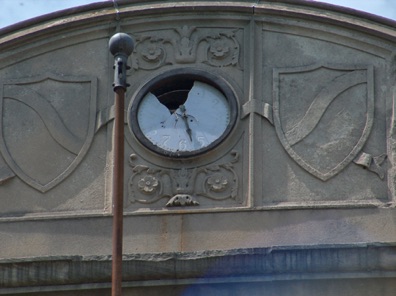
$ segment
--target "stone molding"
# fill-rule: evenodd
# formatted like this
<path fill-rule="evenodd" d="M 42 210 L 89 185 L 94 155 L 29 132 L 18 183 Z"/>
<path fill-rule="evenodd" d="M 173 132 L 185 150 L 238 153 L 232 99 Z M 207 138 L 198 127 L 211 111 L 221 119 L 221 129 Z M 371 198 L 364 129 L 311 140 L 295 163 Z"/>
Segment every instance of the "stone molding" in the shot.
<path fill-rule="evenodd" d="M 335 279 L 378 278 L 396 278 L 396 245 L 387 243 L 377 243 L 373 244 L 337 245 L 297 246 L 262 248 L 205 251 L 186 253 L 129 254 L 123 256 L 123 280 L 126 286 L 133 281 L 133 286 L 148 286 L 152 285 L 161 286 L 198 283 L 205 284 L 235 282 L 254 282 L 322 279 L 331 280 Z M 0 259 L 0 295 L 19 292 L 76 290 L 91 288 L 109 288 L 111 273 L 111 256 L 61 256 L 57 257 L 23 258 L 19 259 Z"/>
<path fill-rule="evenodd" d="M 118 15 L 122 18 L 134 15 L 160 14 L 192 11 L 196 13 L 200 11 L 213 12 L 223 11 L 228 13 L 237 12 L 249 15 L 279 14 L 304 17 L 311 19 L 322 20 L 326 22 L 343 24 L 343 26 L 357 29 L 365 33 L 370 33 L 391 40 L 395 39 L 396 35 L 393 29 L 395 22 L 385 18 L 347 8 L 343 8 L 325 3 L 298 0 L 258 1 L 251 0 L 243 1 L 230 0 L 212 1 L 188 1 L 173 1 L 166 3 L 160 0 L 155 1 L 129 0 L 118 5 Z M 116 21 L 117 14 L 112 2 L 101 2 L 60 11 L 29 20 L 4 28 L 0 30 L 0 45 L 5 46 L 17 42 L 20 37 L 25 36 L 30 38 L 34 36 L 60 29 L 73 28 L 82 24 L 89 24 L 101 22 Z M 327 14 L 319 13 L 322 9 L 328 10 Z M 95 10 L 101 10 L 100 14 L 95 13 Z"/>

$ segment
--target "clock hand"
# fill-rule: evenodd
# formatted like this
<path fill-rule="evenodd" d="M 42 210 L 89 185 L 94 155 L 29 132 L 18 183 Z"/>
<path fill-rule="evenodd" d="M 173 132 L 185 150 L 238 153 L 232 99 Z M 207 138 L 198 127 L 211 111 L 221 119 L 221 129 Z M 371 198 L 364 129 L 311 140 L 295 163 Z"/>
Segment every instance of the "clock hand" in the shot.
<path fill-rule="evenodd" d="M 181 117 L 183 120 L 186 126 L 186 131 L 189 136 L 191 143 L 192 141 L 192 131 L 190 127 L 189 128 L 188 120 L 188 116 L 186 112 L 186 109 L 184 105 L 180 105 L 179 108 L 181 112 L 182 112 Z"/>

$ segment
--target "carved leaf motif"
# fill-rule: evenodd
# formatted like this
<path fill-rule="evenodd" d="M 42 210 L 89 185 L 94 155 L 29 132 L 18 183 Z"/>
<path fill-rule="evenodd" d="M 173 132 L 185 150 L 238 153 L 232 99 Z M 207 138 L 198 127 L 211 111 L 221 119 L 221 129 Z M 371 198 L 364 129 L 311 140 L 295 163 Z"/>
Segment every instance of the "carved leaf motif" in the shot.
<path fill-rule="evenodd" d="M 166 205 L 167 207 L 186 206 L 196 206 L 200 204 L 191 196 L 189 195 L 177 194 L 179 195 L 176 195 L 169 200 Z"/>
<path fill-rule="evenodd" d="M 218 165 L 214 165 L 206 167 L 206 170 L 211 171 L 218 171 L 220 170 L 220 166 Z"/>
<path fill-rule="evenodd" d="M 233 165 L 230 163 L 226 164 L 224 164 L 221 166 L 228 170 L 232 170 L 233 169 Z"/>
<path fill-rule="evenodd" d="M 238 151 L 233 150 L 230 154 L 233 156 L 233 160 L 230 162 L 235 163 L 239 161 L 239 159 L 240 155 L 239 155 Z"/>
<path fill-rule="evenodd" d="M 142 165 L 136 165 L 138 166 L 134 166 L 132 171 L 139 174 L 143 172 L 144 171 L 146 171 L 150 169 L 146 166 Z"/>
<path fill-rule="evenodd" d="M 233 187 L 231 191 L 231 198 L 235 200 L 237 196 L 237 190 L 238 192 L 237 187 Z"/>

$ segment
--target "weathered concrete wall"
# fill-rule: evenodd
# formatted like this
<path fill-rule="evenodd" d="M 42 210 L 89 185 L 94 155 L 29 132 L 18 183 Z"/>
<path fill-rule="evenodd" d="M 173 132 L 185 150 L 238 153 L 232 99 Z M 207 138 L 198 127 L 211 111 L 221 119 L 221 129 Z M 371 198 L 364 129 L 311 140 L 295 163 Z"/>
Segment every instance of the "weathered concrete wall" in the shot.
<path fill-rule="evenodd" d="M 186 253 L 136 254 L 124 256 L 123 272 L 124 290 L 125 295 L 200 295 L 244 295 L 248 294 L 261 295 L 265 291 L 265 295 L 290 295 L 294 292 L 298 295 L 335 295 L 339 293 L 343 295 L 393 295 L 395 287 L 394 278 L 391 271 L 394 264 L 392 246 L 359 244 L 338 246 L 323 245 L 319 247 L 277 247 L 261 249 L 243 249 L 213 252 L 209 251 Z M 50 296 L 65 290 L 64 295 L 69 295 L 67 291 L 89 295 L 88 291 L 76 292 L 76 288 L 93 291 L 101 295 L 108 294 L 111 265 L 110 256 L 66 256 L 60 257 L 13 260 L 2 260 L 0 268 L 1 274 L 2 294 L 24 292 L 28 290 L 25 286 L 29 286 L 30 292 L 47 292 Z"/>
<path fill-rule="evenodd" d="M 111 252 L 111 212 L 112 152 L 113 58 L 108 49 L 108 40 L 118 29 L 136 38 L 135 52 L 131 56 L 125 107 L 128 119 L 135 99 L 145 85 L 157 77 L 178 69 L 185 71 L 198 70 L 223 79 L 237 99 L 237 120 L 230 134 L 213 150 L 188 159 L 167 158 L 148 150 L 133 134 L 130 119 L 126 121 L 125 147 L 124 254 L 135 254 L 214 251 L 299 246 L 308 250 L 321 245 L 332 246 L 330 253 L 342 246 L 366 243 L 374 247 L 385 244 L 393 259 L 396 234 L 394 144 L 395 49 L 396 31 L 394 22 L 335 8 L 327 5 L 285 0 L 281 1 L 239 1 L 195 2 L 131 1 L 119 6 L 118 16 L 111 2 L 98 4 L 45 17 L 0 32 L 0 257 L 5 264 L 25 258 L 48 258 L 56 260 L 65 256 L 108 256 Z M 318 284 L 289 282 L 314 295 Z M 196 201 L 184 206 L 173 202 L 178 195 Z M 324 284 L 342 290 L 345 279 L 338 279 Z M 390 258 L 387 277 L 394 276 L 395 262 Z M 5 277 L 5 285 L 13 286 L 20 278 Z M 344 272 L 326 270 L 331 256 L 323 264 L 324 272 Z M 257 292 L 269 284 L 258 284 Z M 392 295 L 387 291 L 376 295 Z M 385 286 L 394 289 L 388 281 Z"/>

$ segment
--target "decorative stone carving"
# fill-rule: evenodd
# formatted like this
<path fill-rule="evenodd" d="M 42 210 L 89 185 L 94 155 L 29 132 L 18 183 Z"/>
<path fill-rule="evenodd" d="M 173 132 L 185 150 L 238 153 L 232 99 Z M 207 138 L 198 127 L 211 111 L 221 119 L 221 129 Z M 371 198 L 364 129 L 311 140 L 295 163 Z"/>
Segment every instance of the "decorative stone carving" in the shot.
<path fill-rule="evenodd" d="M 387 154 L 382 154 L 378 156 L 373 156 L 367 153 L 363 152 L 361 152 L 353 161 L 353 162 L 374 173 L 377 174 L 380 179 L 384 179 L 385 175 L 385 171 L 383 167 L 381 167 L 381 166 L 387 158 Z"/>
<path fill-rule="evenodd" d="M 192 206 L 199 205 L 199 204 L 195 199 L 194 201 L 193 197 L 187 194 L 177 194 L 171 198 L 167 203 L 166 206 L 170 207 L 183 206 Z"/>
<path fill-rule="evenodd" d="M 274 123 L 277 134 L 283 146 L 289 154 L 300 166 L 319 179 L 325 181 L 337 174 L 356 158 L 368 139 L 373 124 L 374 112 L 373 77 L 373 67 L 369 66 L 355 67 L 346 67 L 318 65 L 295 68 L 274 69 L 274 97 L 273 108 Z"/>
<path fill-rule="evenodd" d="M 155 191 L 159 184 L 158 180 L 155 177 L 148 175 L 139 180 L 138 185 L 139 190 L 144 194 L 148 194 L 148 195 Z"/>
<path fill-rule="evenodd" d="M 232 159 L 226 163 L 216 164 L 202 167 L 187 169 L 154 168 L 146 165 L 137 165 L 136 161 L 138 157 L 134 153 L 130 157 L 130 165 L 132 169 L 132 174 L 128 183 L 128 201 L 131 203 L 152 204 L 163 198 L 170 198 L 166 206 L 191 206 L 199 205 L 197 198 L 202 197 L 219 201 L 227 199 L 232 199 L 242 203 L 237 197 L 239 183 L 236 171 L 234 170 L 234 166 L 239 160 L 239 153 L 234 150 L 231 154 Z"/>
<path fill-rule="evenodd" d="M 5 82 L 1 85 L 0 108 L 1 119 L 0 124 L 0 151 L 8 166 L 19 178 L 32 187 L 42 192 L 46 192 L 60 183 L 77 167 L 87 152 L 92 141 L 95 130 L 96 110 L 96 79 L 91 77 L 79 77 L 48 75 L 50 76 L 14 80 Z"/>
<path fill-rule="evenodd" d="M 178 63 L 181 64 L 189 64 L 199 61 L 215 67 L 234 66 L 238 64 L 240 51 L 240 47 L 236 37 L 237 29 L 200 28 L 193 26 L 185 26 L 178 28 L 138 34 L 136 36 L 137 42 L 133 56 L 133 68 L 136 70 L 140 69 L 149 70 L 157 69 L 165 65 Z"/>

